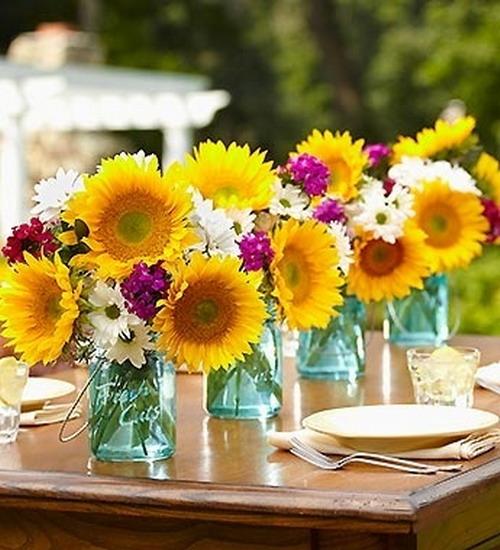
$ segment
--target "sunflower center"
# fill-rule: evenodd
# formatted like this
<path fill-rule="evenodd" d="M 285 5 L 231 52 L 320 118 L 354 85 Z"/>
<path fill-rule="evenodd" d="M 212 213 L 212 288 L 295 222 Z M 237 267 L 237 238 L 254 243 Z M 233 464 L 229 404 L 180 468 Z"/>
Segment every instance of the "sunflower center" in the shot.
<path fill-rule="evenodd" d="M 118 319 L 120 316 L 120 308 L 115 304 L 114 304 L 107 306 L 104 311 L 106 315 L 109 319 L 114 320 Z"/>
<path fill-rule="evenodd" d="M 309 271 L 303 259 L 299 253 L 292 248 L 289 247 L 285 249 L 283 258 L 280 262 L 278 267 L 282 274 L 286 285 L 293 294 L 293 301 L 296 303 L 300 303 L 309 295 L 310 283 Z"/>
<path fill-rule="evenodd" d="M 161 257 L 176 231 L 184 232 L 183 221 L 168 197 L 158 196 L 147 191 L 131 191 L 113 197 L 102 209 L 99 214 L 99 220 L 91 232 L 91 238 L 98 242 L 98 247 L 107 251 L 113 259 L 121 261 L 128 261 L 132 259 L 148 257 L 152 258 Z"/>
<path fill-rule="evenodd" d="M 363 270 L 373 276 L 384 276 L 393 272 L 402 262 L 404 253 L 403 247 L 398 240 L 393 244 L 388 243 L 380 239 L 376 239 L 368 242 L 361 252 L 361 258 L 360 263 Z"/>
<path fill-rule="evenodd" d="M 196 317 L 201 323 L 205 324 L 209 324 L 213 322 L 217 318 L 219 310 L 217 303 L 211 299 L 203 300 L 195 306 L 195 313 Z"/>
<path fill-rule="evenodd" d="M 150 215 L 141 211 L 131 211 L 123 214 L 119 219 L 117 225 L 117 232 L 119 236 L 125 243 L 132 244 L 138 244 L 145 240 L 150 235 L 152 228 L 152 221 Z"/>
<path fill-rule="evenodd" d="M 451 206 L 447 204 L 440 203 L 431 206 L 423 211 L 420 217 L 420 225 L 426 233 L 428 237 L 427 241 L 430 246 L 441 248 L 447 247 L 455 243 L 458 239 L 460 235 L 460 222 L 456 212 Z"/>
<path fill-rule="evenodd" d="M 332 184 L 338 184 L 345 181 L 349 179 L 350 170 L 348 165 L 344 160 L 339 158 L 336 158 L 329 161 L 328 165 L 331 175 L 331 180 Z"/>
<path fill-rule="evenodd" d="M 233 199 L 239 198 L 239 190 L 235 187 L 231 185 L 221 186 L 215 193 L 214 198 L 215 203 L 225 203 L 229 202 Z"/>
<path fill-rule="evenodd" d="M 237 304 L 231 299 L 231 292 L 221 281 L 209 280 L 192 284 L 186 289 L 174 314 L 174 324 L 177 331 L 193 342 L 210 342 L 219 339 L 226 334 L 235 321 Z"/>
<path fill-rule="evenodd" d="M 60 301 L 60 296 L 50 296 L 46 303 L 46 313 L 49 318 L 54 319 L 58 319 L 62 311 L 59 303 Z"/>

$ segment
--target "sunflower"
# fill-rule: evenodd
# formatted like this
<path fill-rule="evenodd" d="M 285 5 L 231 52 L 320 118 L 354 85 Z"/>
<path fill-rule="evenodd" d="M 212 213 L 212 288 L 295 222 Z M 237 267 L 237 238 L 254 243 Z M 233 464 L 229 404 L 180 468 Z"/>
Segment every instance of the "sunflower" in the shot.
<path fill-rule="evenodd" d="M 180 185 L 176 186 L 163 180 L 155 162 L 144 164 L 137 163 L 133 156 L 123 154 L 103 161 L 96 174 L 84 179 L 85 188 L 74 196 L 64 217 L 71 224 L 77 217 L 87 225 L 90 234 L 83 241 L 90 248 L 89 252 L 76 258 L 78 265 L 96 266 L 99 276 L 119 278 L 125 277 L 140 260 L 152 265 L 160 260 L 168 260 L 177 256 L 190 236 L 188 217 L 191 207 L 190 195 Z"/>
<path fill-rule="evenodd" d="M 496 203 L 500 205 L 500 169 L 499 162 L 492 156 L 486 153 L 481 153 L 477 163 L 474 168 L 473 172 L 478 181 L 478 184 L 481 189 L 487 196 L 492 198 Z"/>
<path fill-rule="evenodd" d="M 265 153 L 258 151 L 251 152 L 248 145 L 240 146 L 233 142 L 227 148 L 220 140 L 216 143 L 209 140 L 195 148 L 193 156 L 187 155 L 184 167 L 184 179 L 200 191 L 204 198 L 212 199 L 217 207 L 262 210 L 268 207 L 273 194 L 273 185 L 275 178 L 272 168 L 272 162 L 265 162 Z"/>
<path fill-rule="evenodd" d="M 275 282 L 275 294 L 278 301 L 281 315 L 291 329 L 308 330 L 312 328 L 325 328 L 332 316 L 336 314 L 334 307 L 342 304 L 342 297 L 339 288 L 343 283 L 337 268 L 339 259 L 335 246 L 335 239 L 327 230 L 326 226 L 310 219 L 302 223 L 290 218 L 273 235 L 273 247 L 275 254 L 271 267 Z"/>
<path fill-rule="evenodd" d="M 433 128 L 425 128 L 417 133 L 416 139 L 400 136 L 397 143 L 393 147 L 393 163 L 399 163 L 404 156 L 415 156 L 423 158 L 430 158 L 442 152 L 445 152 L 459 147 L 470 138 L 476 123 L 475 119 L 470 116 L 460 118 L 453 122 L 449 122 L 441 119 L 437 120 Z"/>
<path fill-rule="evenodd" d="M 59 358 L 65 345 L 71 338 L 73 331 L 73 323 L 79 314 L 78 301 L 80 289 L 73 290 L 70 280 L 68 269 L 56 255 L 53 262 L 46 258 L 37 259 L 25 252 L 25 263 L 18 263 L 6 273 L 6 277 L 0 288 L 0 320 L 3 324 L 1 330 L 2 334 L 7 340 L 7 345 L 12 346 L 21 359 L 31 366 L 38 362 L 49 363 Z"/>
<path fill-rule="evenodd" d="M 357 187 L 361 181 L 363 169 L 367 166 L 368 156 L 363 151 L 364 140 L 361 139 L 353 142 L 351 135 L 347 131 L 342 134 L 336 131 L 335 135 L 329 131 L 321 132 L 315 128 L 305 141 L 297 145 L 297 152 L 302 153 L 308 153 L 318 158 L 326 164 L 330 172 L 329 194 L 339 197 L 347 201 L 355 197 L 358 193 Z"/>
<path fill-rule="evenodd" d="M 481 244 L 485 239 L 489 224 L 483 214 L 483 207 L 479 198 L 472 194 L 455 191 L 441 181 L 426 182 L 423 188 L 415 193 L 414 209 L 416 224 L 426 233 L 426 243 L 432 253 L 434 268 L 438 271 L 444 271 L 467 266 L 471 260 L 481 252 Z"/>
<path fill-rule="evenodd" d="M 384 299 L 391 300 L 395 298 L 401 298 L 409 294 L 412 288 L 423 289 L 423 279 L 430 274 L 428 265 L 429 263 L 428 250 L 425 244 L 425 233 L 415 227 L 411 223 L 407 223 L 404 234 L 393 243 L 389 243 L 381 239 L 375 239 L 366 234 L 355 244 L 355 261 L 350 268 L 349 275 L 348 290 L 364 301 L 378 301 Z"/>
<path fill-rule="evenodd" d="M 179 365 L 185 363 L 190 370 L 203 370 L 208 373 L 211 369 L 228 368 L 236 361 L 244 359 L 244 354 L 252 352 L 251 345 L 259 342 L 266 315 L 266 308 L 256 288 L 245 273 L 240 271 L 241 263 L 239 259 L 232 257 L 214 257 L 207 259 L 198 253 L 193 255 L 190 264 L 180 266 L 173 285 L 169 290 L 169 294 L 155 320 L 155 330 L 159 332 L 158 346 L 162 349 Z"/>

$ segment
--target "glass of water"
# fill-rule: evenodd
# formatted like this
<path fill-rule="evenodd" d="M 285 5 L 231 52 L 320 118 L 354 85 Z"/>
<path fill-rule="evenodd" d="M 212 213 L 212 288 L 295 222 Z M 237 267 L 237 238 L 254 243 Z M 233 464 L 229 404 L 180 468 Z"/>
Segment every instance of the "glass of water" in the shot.
<path fill-rule="evenodd" d="M 20 411 L 23 391 L 27 381 L 28 375 L 28 368 L 25 364 L 18 361 L 13 357 L 5 357 L 0 359 L 0 444 L 10 443 L 16 440 L 20 422 Z"/>
<path fill-rule="evenodd" d="M 407 351 L 408 366 L 410 371 L 417 404 L 446 405 L 464 407 L 473 407 L 473 393 L 475 381 L 475 375 L 479 364 L 480 356 L 479 350 L 474 348 L 445 346 L 438 348 L 415 348 Z"/>

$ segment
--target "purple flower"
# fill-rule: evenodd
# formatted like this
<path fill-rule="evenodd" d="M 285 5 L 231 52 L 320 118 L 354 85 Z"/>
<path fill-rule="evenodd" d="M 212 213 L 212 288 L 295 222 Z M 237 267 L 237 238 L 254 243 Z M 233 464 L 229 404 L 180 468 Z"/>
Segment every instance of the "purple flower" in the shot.
<path fill-rule="evenodd" d="M 490 226 L 487 237 L 487 242 L 491 243 L 495 243 L 500 237 L 500 208 L 494 200 L 483 198 L 481 200 L 483 205 L 484 211 L 483 213 L 488 220 Z"/>
<path fill-rule="evenodd" d="M 314 218 L 322 222 L 327 223 L 336 222 L 345 223 L 346 219 L 343 207 L 338 201 L 329 198 L 325 200 L 316 207 L 313 214 Z"/>
<path fill-rule="evenodd" d="M 290 159 L 287 164 L 287 167 L 293 180 L 298 183 L 302 184 L 306 193 L 310 196 L 319 196 L 324 195 L 327 189 L 330 176 L 328 168 L 320 159 L 308 154 L 302 154 Z"/>
<path fill-rule="evenodd" d="M 256 271 L 269 266 L 274 256 L 274 252 L 271 246 L 271 242 L 269 236 L 264 232 L 256 232 L 244 236 L 239 244 L 240 248 L 240 255 L 243 260 L 244 266 L 247 271 Z"/>
<path fill-rule="evenodd" d="M 121 291 L 125 299 L 128 311 L 147 321 L 152 319 L 158 310 L 157 304 L 160 299 L 163 298 L 170 285 L 170 281 L 167 273 L 158 263 L 149 267 L 144 261 L 135 265 L 132 272 L 121 284 Z"/>
<path fill-rule="evenodd" d="M 374 144 L 370 144 L 364 147 L 364 152 L 368 154 L 370 166 L 373 167 L 377 166 L 381 161 L 381 160 L 389 155 L 391 151 L 389 147 L 382 143 L 378 143 Z"/>

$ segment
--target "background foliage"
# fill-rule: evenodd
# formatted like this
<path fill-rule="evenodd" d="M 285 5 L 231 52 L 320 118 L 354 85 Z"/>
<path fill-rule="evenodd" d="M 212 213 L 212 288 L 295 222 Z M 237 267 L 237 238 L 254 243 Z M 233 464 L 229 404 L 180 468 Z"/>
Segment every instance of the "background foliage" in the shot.
<path fill-rule="evenodd" d="M 20 32 L 33 29 L 41 21 L 66 20 L 98 34 L 111 64 L 173 71 L 198 72 L 210 75 L 214 87 L 226 89 L 232 94 L 232 102 L 198 138 L 215 137 L 225 140 L 245 141 L 268 150 L 273 158 L 281 163 L 288 151 L 314 127 L 349 130 L 369 141 L 391 141 L 400 133 L 413 134 L 421 127 L 432 123 L 450 99 L 458 98 L 464 101 L 469 112 L 477 117 L 479 134 L 488 151 L 500 156 L 500 61 L 500 3 L 496 0 L 394 0 L 383 2 L 372 0 L 140 0 L 17 0 L 3 3 L 0 21 L 0 49 L 5 50 L 10 40 Z M 467 271 L 454 275 L 454 286 L 463 298 L 461 330 L 500 333 L 500 249 L 490 250 Z M 159 148 L 159 139 L 142 135 L 134 138 L 149 149 Z"/>

